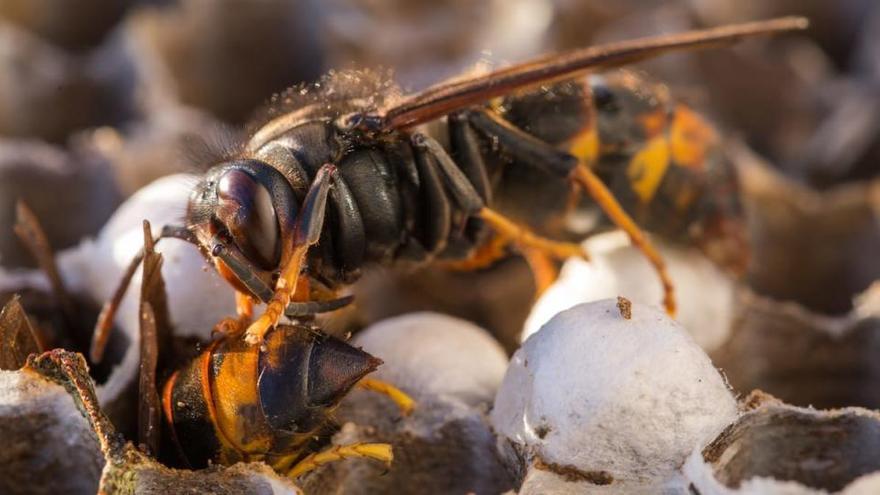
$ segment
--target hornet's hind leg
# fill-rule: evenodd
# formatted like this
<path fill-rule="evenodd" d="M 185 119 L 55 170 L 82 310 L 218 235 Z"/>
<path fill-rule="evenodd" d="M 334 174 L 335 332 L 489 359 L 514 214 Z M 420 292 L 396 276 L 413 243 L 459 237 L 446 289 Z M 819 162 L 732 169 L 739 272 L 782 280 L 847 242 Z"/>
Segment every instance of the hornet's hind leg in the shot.
<path fill-rule="evenodd" d="M 493 112 L 485 111 L 470 112 L 470 122 L 474 127 L 487 136 L 496 140 L 501 148 L 519 160 L 545 168 L 580 185 L 596 202 L 613 222 L 630 236 L 631 241 L 646 257 L 656 270 L 663 286 L 664 296 L 664 303 L 667 313 L 674 316 L 676 309 L 676 304 L 673 285 L 666 269 L 665 262 L 638 226 L 624 210 L 602 181 L 594 174 L 589 165 L 572 155 L 538 139 L 523 131 Z"/>
<path fill-rule="evenodd" d="M 483 269 L 510 255 L 508 247 L 515 242 L 508 236 L 496 231 L 493 236 L 477 248 L 471 257 L 457 261 L 444 261 L 442 266 L 459 271 L 470 271 Z M 521 246 L 519 251 L 528 264 L 533 276 L 535 287 L 535 299 L 545 292 L 558 277 L 557 259 L 538 249 Z M 572 255 L 586 257 L 586 253 L 582 251 Z"/>

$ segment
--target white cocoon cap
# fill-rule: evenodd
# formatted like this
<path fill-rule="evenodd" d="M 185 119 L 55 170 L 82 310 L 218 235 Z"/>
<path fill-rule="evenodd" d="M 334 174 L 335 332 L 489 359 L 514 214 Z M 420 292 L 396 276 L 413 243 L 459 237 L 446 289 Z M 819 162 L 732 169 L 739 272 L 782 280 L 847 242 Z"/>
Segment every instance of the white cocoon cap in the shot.
<path fill-rule="evenodd" d="M 307 493 L 445 493 L 503 493 L 513 486 L 510 476 L 498 455 L 495 436 L 490 427 L 485 412 L 490 407 L 507 365 L 507 357 L 498 343 L 484 330 L 467 321 L 437 313 L 419 312 L 386 319 L 371 325 L 354 338 L 352 342 L 385 362 L 369 377 L 385 380 L 411 395 L 416 402 L 411 414 L 403 416 L 388 398 L 371 391 L 353 390 L 335 412 L 335 417 L 344 427 L 332 438 L 335 446 L 360 442 L 388 442 L 394 447 L 395 461 L 387 468 L 374 462 L 350 460 L 323 466 L 313 475 L 304 479 L 303 489 Z"/>
<path fill-rule="evenodd" d="M 557 280 L 536 303 L 525 324 L 522 339 L 526 339 L 557 313 L 578 304 L 621 295 L 635 302 L 660 307 L 663 296 L 660 281 L 656 272 L 641 252 L 630 245 L 628 238 L 623 232 L 617 231 L 592 237 L 583 243 L 591 258 L 589 262 L 579 259 L 569 259 L 564 265 Z M 724 342 L 728 334 L 733 312 L 734 282 L 698 250 L 668 245 L 655 239 L 654 243 L 665 261 L 674 286 L 678 309 L 676 318 L 705 350 L 712 351 Z"/>
<path fill-rule="evenodd" d="M 386 319 L 372 325 L 356 336 L 352 342 L 385 362 L 372 376 L 388 381 L 414 395 L 416 399 L 423 397 L 435 397 L 454 398 L 472 406 L 482 403 L 491 403 L 500 384 L 507 366 L 507 357 L 502 347 L 486 331 L 470 322 L 442 314 L 427 312 L 418 312 Z"/>
<path fill-rule="evenodd" d="M 150 220 L 154 236 L 166 225 L 182 225 L 191 188 L 199 178 L 191 175 L 179 174 L 161 178 L 140 190 L 121 205 L 103 228 L 96 239 L 83 241 L 79 246 L 58 254 L 62 275 L 73 291 L 88 294 L 100 305 L 110 299 L 132 259 L 143 246 L 143 220 Z M 177 335 L 209 337 L 213 326 L 223 318 L 235 314 L 233 289 L 208 264 L 195 246 L 177 239 L 163 239 L 155 247 L 163 256 L 162 274 L 165 281 L 171 319 Z M 116 316 L 116 325 L 127 334 L 131 343 L 119 367 L 132 373 L 113 373 L 107 382 L 96 391 L 101 402 L 113 397 L 135 376 L 139 350 L 139 326 L 138 307 L 141 283 L 141 267 L 130 285 Z"/>
<path fill-rule="evenodd" d="M 691 451 L 709 441 L 737 416 L 737 405 L 727 385 L 708 357 L 681 326 L 655 307 L 632 304 L 630 320 L 623 317 L 618 300 L 602 300 L 593 303 L 581 304 L 558 314 L 527 340 L 513 357 L 495 401 L 491 419 L 496 432 L 514 447 L 527 463 L 570 467 L 585 475 L 598 473 L 614 480 L 607 488 L 613 489 L 617 483 L 663 483 L 673 477 Z"/>
<path fill-rule="evenodd" d="M 166 225 L 182 225 L 190 192 L 198 177 L 191 175 L 179 174 L 161 178 L 137 192 L 121 205 L 101 231 L 96 239 L 84 242 L 74 250 L 61 253 L 60 260 L 65 275 L 102 304 L 111 297 L 129 263 L 143 246 L 142 220 L 149 220 L 155 236 Z M 164 239 L 156 245 L 156 251 L 163 255 L 162 275 L 165 280 L 172 320 L 179 334 L 208 337 L 212 328 L 220 319 L 235 314 L 233 290 L 206 261 L 195 246 L 177 239 Z M 139 299 L 141 277 L 139 269 L 131 284 L 117 316 L 117 322 L 127 330 L 129 326 L 137 327 L 137 303 Z"/>

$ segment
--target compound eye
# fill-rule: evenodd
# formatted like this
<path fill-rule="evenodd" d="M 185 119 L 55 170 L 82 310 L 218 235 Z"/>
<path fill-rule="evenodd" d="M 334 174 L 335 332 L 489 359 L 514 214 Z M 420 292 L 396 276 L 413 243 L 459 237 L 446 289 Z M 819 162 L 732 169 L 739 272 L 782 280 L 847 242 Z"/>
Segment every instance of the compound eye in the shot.
<path fill-rule="evenodd" d="M 228 229 L 234 241 L 244 255 L 265 269 L 272 269 L 278 264 L 280 255 L 279 226 L 272 198 L 268 190 L 254 179 L 249 173 L 235 168 L 225 172 L 218 180 L 217 189 L 219 203 L 218 216 Z"/>

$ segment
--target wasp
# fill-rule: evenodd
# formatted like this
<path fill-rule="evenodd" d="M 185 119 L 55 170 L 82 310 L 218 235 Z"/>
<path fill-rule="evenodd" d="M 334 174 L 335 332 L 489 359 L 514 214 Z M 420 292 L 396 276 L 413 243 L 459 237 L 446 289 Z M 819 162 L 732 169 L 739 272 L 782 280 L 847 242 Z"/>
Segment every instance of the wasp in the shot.
<path fill-rule="evenodd" d="M 351 300 L 337 297 L 338 290 L 356 280 L 366 265 L 422 264 L 437 259 L 477 262 L 496 253 L 498 245 L 511 244 L 525 253 L 561 259 L 585 254 L 579 245 L 542 237 L 524 224 L 494 208 L 497 174 L 506 168 L 531 167 L 586 193 L 613 223 L 624 230 L 655 268 L 664 288 L 664 303 L 669 314 L 675 311 L 674 291 L 663 261 L 632 217 L 678 217 L 712 232 L 723 208 L 717 201 L 727 201 L 730 193 L 716 194 L 715 167 L 706 167 L 705 158 L 714 139 L 709 127 L 690 110 L 638 91 L 638 85 L 587 76 L 676 50 L 713 47 L 755 36 L 806 28 L 804 18 L 781 18 L 585 48 L 439 84 L 406 97 L 383 79 L 366 73 L 333 73 L 311 91 L 292 94 L 290 107 L 259 123 L 233 155 L 210 168 L 192 193 L 184 226 L 167 228 L 160 236 L 180 237 L 196 244 L 236 291 L 241 328 L 248 343 L 260 343 L 283 316 L 298 317 L 336 309 Z M 98 322 L 92 351 L 97 349 L 139 260 L 135 259 Z M 624 190 L 632 194 L 629 213 L 614 196 Z M 263 314 L 252 320 L 254 300 L 267 303 Z M 517 200 L 529 205 L 529 195 Z"/>
<path fill-rule="evenodd" d="M 195 470 L 212 464 L 230 465 L 240 462 L 262 462 L 293 479 L 324 464 L 347 458 L 368 458 L 390 464 L 393 458 L 392 446 L 382 443 L 358 443 L 317 450 L 333 426 L 331 413 L 354 386 L 381 393 L 393 400 L 407 416 L 415 405 L 405 393 L 386 383 L 366 377 L 383 362 L 362 350 L 304 324 L 280 325 L 268 331 L 262 346 L 253 346 L 228 334 L 222 334 L 192 356 L 188 345 L 173 345 L 164 282 L 161 274 L 162 256 L 156 252 L 149 222 L 144 220 L 143 278 L 141 290 L 138 437 L 142 449 Z M 20 369 L 29 358 L 55 346 L 32 324 L 17 294 L 0 309 L 0 369 Z M 37 217 L 23 202 L 17 204 L 16 232 L 28 246 L 63 302 L 69 299 L 51 249 Z M 174 453 L 160 447 L 160 443 L 173 446 Z M 163 382 L 161 397 L 157 392 L 158 382 Z M 164 417 L 165 428 L 161 428 L 159 416 Z"/>
<path fill-rule="evenodd" d="M 268 331 L 261 346 L 253 346 L 226 332 L 193 353 L 180 351 L 192 346 L 173 346 L 161 269 L 162 257 L 155 250 L 149 222 L 144 221 L 144 277 L 141 292 L 140 330 L 141 346 L 139 389 L 138 439 L 144 450 L 191 469 L 201 469 L 211 464 L 230 465 L 240 462 L 264 462 L 279 473 L 295 478 L 323 464 L 346 458 L 366 458 L 390 463 L 393 457 L 391 446 L 383 443 L 357 443 L 318 450 L 333 424 L 331 414 L 342 399 L 356 386 L 385 394 L 399 405 L 404 416 L 413 411 L 413 403 L 402 391 L 366 376 L 382 364 L 381 360 L 360 349 L 304 324 L 279 325 Z M 159 448 L 160 444 L 173 446 L 173 450 Z"/>
<path fill-rule="evenodd" d="M 364 457 L 386 462 L 392 461 L 391 447 L 386 444 L 356 444 L 336 447 L 314 454 L 316 439 L 325 435 L 332 410 L 351 389 L 381 364 L 380 360 L 344 342 L 302 326 L 278 325 L 265 335 L 264 346 L 249 346 L 242 339 L 222 338 L 213 342 L 194 359 L 170 376 L 164 384 L 161 399 L 162 412 L 173 444 L 180 459 L 190 468 L 204 468 L 210 463 L 230 465 L 240 462 L 262 461 L 280 473 L 296 477 L 320 464 L 341 458 Z"/>
<path fill-rule="evenodd" d="M 144 221 L 144 274 L 141 292 L 138 439 L 142 449 L 195 470 L 213 464 L 230 465 L 240 462 L 262 462 L 293 479 L 327 463 L 349 458 L 365 458 L 390 464 L 393 458 L 392 446 L 382 443 L 357 443 L 318 450 L 333 425 L 331 414 L 340 401 L 356 386 L 388 395 L 407 416 L 415 406 L 403 392 L 381 382 L 365 377 L 383 364 L 381 360 L 360 349 L 306 325 L 279 325 L 268 332 L 262 346 L 253 346 L 225 334 L 209 343 L 192 358 L 185 357 L 181 366 L 176 365 L 182 346 L 172 346 L 164 282 L 161 275 L 162 256 L 156 252 L 149 222 Z M 32 355 L 36 356 L 53 347 L 32 324 L 17 294 L 0 309 L 0 369 L 19 370 Z M 37 259 L 61 297 L 68 298 L 52 252 L 39 221 L 24 203 L 18 202 L 16 230 Z M 155 386 L 160 376 L 164 382 L 160 399 Z M 160 444 L 172 446 L 174 450 L 160 449 Z M 164 428 L 160 427 L 158 416 L 164 417 Z"/>

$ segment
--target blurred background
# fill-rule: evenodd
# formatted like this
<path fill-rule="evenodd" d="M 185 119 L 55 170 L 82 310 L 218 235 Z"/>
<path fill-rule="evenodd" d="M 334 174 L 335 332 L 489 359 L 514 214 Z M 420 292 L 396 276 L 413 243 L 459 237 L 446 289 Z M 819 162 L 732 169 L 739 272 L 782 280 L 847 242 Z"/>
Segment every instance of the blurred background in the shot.
<path fill-rule="evenodd" d="M 811 26 L 807 31 L 745 42 L 732 48 L 668 55 L 631 68 L 667 86 L 672 95 L 700 112 L 719 129 L 724 156 L 737 172 L 750 242 L 750 265 L 742 280 L 722 273 L 691 246 L 660 246 L 675 278 L 680 297 L 679 320 L 722 371 L 736 395 L 761 389 L 791 404 L 829 408 L 857 405 L 880 410 L 880 191 L 880 2 L 873 0 L 0 0 L 0 306 L 17 293 L 39 326 L 75 330 L 67 348 L 86 351 L 99 306 L 108 298 L 129 255 L 119 257 L 126 231 L 141 249 L 140 219 L 155 212 L 162 199 L 137 197 L 133 208 L 116 208 L 135 192 L 160 177 L 177 172 L 199 172 L 190 155 L 198 141 L 240 131 L 279 91 L 318 81 L 327 71 L 354 68 L 390 69 L 403 90 L 414 91 L 478 67 L 495 66 L 598 43 L 788 15 L 808 16 Z M 322 328 L 345 337 L 389 316 L 427 309 L 460 317 L 488 330 L 510 355 L 519 347 L 527 324 L 553 290 L 537 301 L 532 272 L 522 258 L 514 256 L 472 273 L 432 267 L 418 272 L 368 271 L 353 289 L 356 303 L 321 322 Z M 232 314 L 232 290 L 222 281 L 209 286 L 209 266 L 189 244 L 175 251 L 166 241 L 164 275 L 179 337 L 208 337 L 216 316 Z M 50 295 L 42 273 L 19 270 L 36 266 L 34 258 L 13 232 L 18 198 L 26 201 L 45 228 L 50 246 L 57 252 L 79 245 L 86 248 L 116 210 L 120 212 L 90 249 L 84 249 L 68 272 L 83 273 L 72 313 L 57 292 Z M 115 332 L 104 365 L 91 367 L 104 409 L 120 429 L 134 439 L 138 342 L 133 324 Z M 590 267 L 613 266 L 601 278 L 599 268 L 574 273 L 575 283 L 555 285 L 563 305 L 620 294 L 640 303 L 659 300 L 659 295 L 638 300 L 641 287 L 660 288 L 641 255 L 595 254 Z M 441 452 L 484 477 L 486 454 L 457 443 Z M 405 450 L 397 473 L 429 471 L 444 464 L 427 455 L 428 469 Z M 526 181 L 526 208 L 542 208 L 540 184 Z M 472 430 L 450 436 L 445 429 L 433 437 L 482 441 Z M 835 462 L 800 462 L 805 468 L 843 471 Z M 384 413 L 405 431 L 405 446 L 415 445 L 408 424 Z M 862 458 L 829 448 L 830 453 L 859 466 Z M 129 289 L 130 315 L 137 317 L 136 290 Z M 377 478 L 397 490 L 395 472 Z M 850 445 L 824 429 L 815 436 Z M 150 190 L 174 191 L 174 178 Z M 179 339 L 188 352 L 197 348 L 191 339 Z M 77 460 L 66 442 L 62 457 Z M 495 439 L 486 430 L 487 448 L 495 449 Z M 17 475 L 33 473 L 6 462 Z M 871 442 L 871 430 L 853 426 Z M 443 482 L 458 478 L 443 470 Z M 624 237 L 619 252 L 630 249 Z"/>
<path fill-rule="evenodd" d="M 33 266 L 33 260 L 12 233 L 15 199 L 23 198 L 45 224 L 53 249 L 64 249 L 97 232 L 121 201 L 154 178 L 188 168 L 182 152 L 195 136 L 208 136 L 220 127 L 241 128 L 272 95 L 292 85 L 313 82 L 330 69 L 390 67 L 403 89 L 416 90 L 481 64 L 501 64 L 596 43 L 791 14 L 810 17 L 810 30 L 773 39 L 750 41 L 735 48 L 667 56 L 638 66 L 714 122 L 735 151 L 737 166 L 746 169 L 758 162 L 773 175 L 763 177 L 748 202 L 756 251 L 747 282 L 757 293 L 803 305 L 824 315 L 843 315 L 853 309 L 853 298 L 880 276 L 876 175 L 880 162 L 880 4 L 871 0 L 489 0 L 87 0 L 1 0 L 0 5 L 0 267 Z M 493 331 L 512 350 L 534 294 L 527 266 L 516 258 L 484 272 L 476 282 L 470 274 L 429 273 L 418 280 L 366 281 L 362 292 L 401 295 L 367 320 L 412 309 L 433 308 L 464 314 Z M 449 296 L 475 283 L 486 284 L 469 302 Z M 425 285 L 445 290 L 415 291 Z"/>

